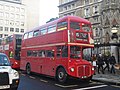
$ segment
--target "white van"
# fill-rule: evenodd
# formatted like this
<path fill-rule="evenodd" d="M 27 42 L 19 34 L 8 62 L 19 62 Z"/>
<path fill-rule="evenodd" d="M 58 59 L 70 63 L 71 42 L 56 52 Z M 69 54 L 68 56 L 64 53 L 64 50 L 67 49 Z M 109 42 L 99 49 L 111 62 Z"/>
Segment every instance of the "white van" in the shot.
<path fill-rule="evenodd" d="M 17 90 L 19 83 L 19 74 L 16 70 L 12 69 L 8 58 L 5 54 L 1 53 L 0 54 L 0 89 L 6 89 Z"/>

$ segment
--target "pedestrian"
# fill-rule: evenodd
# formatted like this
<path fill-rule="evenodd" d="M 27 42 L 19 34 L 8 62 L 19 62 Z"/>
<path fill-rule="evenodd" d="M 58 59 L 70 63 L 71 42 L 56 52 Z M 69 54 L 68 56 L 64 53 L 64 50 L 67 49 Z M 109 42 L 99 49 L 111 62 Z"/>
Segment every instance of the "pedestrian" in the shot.
<path fill-rule="evenodd" d="M 109 63 L 110 55 L 106 56 L 108 55 L 104 55 L 104 61 L 106 65 L 104 68 L 104 72 L 105 71 L 107 67 L 108 73 L 110 68 L 109 66 Z"/>
<path fill-rule="evenodd" d="M 103 58 L 101 54 L 99 54 L 97 59 L 98 69 L 98 74 L 100 74 L 100 68 L 102 72 L 104 75 L 104 69 L 103 68 L 104 62 Z"/>
<path fill-rule="evenodd" d="M 110 73 L 114 73 L 115 75 L 115 70 L 114 66 L 116 63 L 115 57 L 113 52 L 112 55 L 110 58 L 110 64 L 111 66 Z"/>
<path fill-rule="evenodd" d="M 92 64 L 95 70 L 94 74 L 95 76 L 96 68 L 97 64 L 96 66 L 97 59 L 95 54 L 93 54 L 92 57 Z"/>

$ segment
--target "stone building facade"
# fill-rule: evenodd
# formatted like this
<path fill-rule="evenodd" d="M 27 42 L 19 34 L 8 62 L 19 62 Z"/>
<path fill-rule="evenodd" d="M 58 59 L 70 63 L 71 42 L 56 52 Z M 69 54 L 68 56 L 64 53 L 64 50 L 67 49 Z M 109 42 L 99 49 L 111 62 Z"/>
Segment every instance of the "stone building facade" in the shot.
<path fill-rule="evenodd" d="M 83 18 L 87 19 L 92 23 L 94 36 L 94 42 L 95 46 L 94 53 L 101 53 L 106 54 L 111 53 L 115 53 L 115 56 L 118 63 L 120 58 L 119 54 L 120 50 L 119 49 L 120 33 L 120 8 L 119 3 L 120 5 L 120 0 L 59 0 L 59 17 L 62 17 L 68 15 L 72 15 L 79 16 Z M 113 27 L 115 27 L 119 30 L 118 31 L 115 35 L 119 38 L 112 38 L 113 34 L 114 35 L 111 31 Z"/>
<path fill-rule="evenodd" d="M 21 0 L 16 0 L 18 1 L 14 0 L 0 0 L 0 38 L 3 38 L 10 35 L 15 34 L 23 34 L 25 32 L 26 28 L 26 6 L 21 3 Z"/>
<path fill-rule="evenodd" d="M 27 31 L 30 30 L 39 25 L 39 0 L 0 0 L 0 38 L 3 38 L 13 34 L 23 34 Z"/>

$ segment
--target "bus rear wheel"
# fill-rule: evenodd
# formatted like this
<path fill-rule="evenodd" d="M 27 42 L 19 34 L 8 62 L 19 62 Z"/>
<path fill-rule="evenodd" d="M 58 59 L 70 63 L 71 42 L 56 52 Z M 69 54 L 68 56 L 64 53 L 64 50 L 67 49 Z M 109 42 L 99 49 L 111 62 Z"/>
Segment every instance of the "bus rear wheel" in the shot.
<path fill-rule="evenodd" d="M 30 64 L 27 64 L 26 67 L 26 72 L 29 76 L 31 72 L 31 69 Z"/>
<path fill-rule="evenodd" d="M 59 68 L 57 71 L 57 80 L 61 83 L 65 83 L 67 80 L 67 74 L 64 68 Z"/>

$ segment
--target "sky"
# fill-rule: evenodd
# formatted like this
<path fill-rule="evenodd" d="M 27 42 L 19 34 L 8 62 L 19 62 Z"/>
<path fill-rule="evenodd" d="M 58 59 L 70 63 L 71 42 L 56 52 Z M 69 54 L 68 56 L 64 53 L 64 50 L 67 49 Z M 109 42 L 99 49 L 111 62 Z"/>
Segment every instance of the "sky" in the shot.
<path fill-rule="evenodd" d="M 44 24 L 52 18 L 54 18 L 58 17 L 58 14 L 59 10 L 57 6 L 59 5 L 59 0 L 40 0 L 40 14 L 39 12 L 40 19 L 40 23 L 38 24 L 43 25 Z"/>

